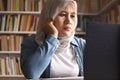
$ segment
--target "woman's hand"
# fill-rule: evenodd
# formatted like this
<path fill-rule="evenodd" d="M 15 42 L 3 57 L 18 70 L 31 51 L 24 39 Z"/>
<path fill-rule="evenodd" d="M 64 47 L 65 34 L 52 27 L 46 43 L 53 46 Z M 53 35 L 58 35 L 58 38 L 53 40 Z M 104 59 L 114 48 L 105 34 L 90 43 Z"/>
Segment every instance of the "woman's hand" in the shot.
<path fill-rule="evenodd" d="M 54 25 L 52 20 L 44 20 L 42 24 L 42 29 L 46 35 L 50 35 L 51 34 L 57 38 L 58 36 L 58 31 Z"/>

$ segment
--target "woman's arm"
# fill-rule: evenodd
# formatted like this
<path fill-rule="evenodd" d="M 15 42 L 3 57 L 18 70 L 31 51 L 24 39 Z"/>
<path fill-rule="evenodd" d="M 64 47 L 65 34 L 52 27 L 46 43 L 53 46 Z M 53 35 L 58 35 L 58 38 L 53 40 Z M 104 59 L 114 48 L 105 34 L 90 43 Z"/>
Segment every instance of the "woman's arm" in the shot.
<path fill-rule="evenodd" d="M 30 79 L 30 78 L 34 79 L 32 78 L 40 78 L 40 77 L 44 71 L 47 67 L 50 62 L 51 58 L 59 44 L 58 40 L 52 35 L 49 35 L 45 40 L 42 45 L 38 46 L 37 45 L 35 42 L 35 41 L 34 37 L 28 38 L 24 40 L 21 46 L 21 66 L 23 73 L 25 77 Z"/>

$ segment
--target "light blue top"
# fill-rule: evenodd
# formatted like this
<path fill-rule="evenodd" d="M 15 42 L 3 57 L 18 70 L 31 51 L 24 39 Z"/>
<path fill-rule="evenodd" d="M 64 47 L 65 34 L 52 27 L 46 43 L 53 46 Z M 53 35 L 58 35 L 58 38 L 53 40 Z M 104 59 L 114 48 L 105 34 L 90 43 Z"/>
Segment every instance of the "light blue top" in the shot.
<path fill-rule="evenodd" d="M 21 64 L 21 68 L 25 77 L 28 79 L 36 79 L 41 77 L 48 78 L 50 77 L 50 65 L 49 67 L 52 57 L 56 50 L 59 45 L 59 41 L 54 36 L 50 35 L 45 39 L 45 40 L 42 45 L 38 46 L 35 40 L 35 36 L 31 36 L 24 39 L 22 44 L 21 47 L 21 59 L 20 57 Z M 84 72 L 83 74 L 83 56 L 85 48 L 86 42 L 84 39 L 80 38 L 74 37 L 72 41 L 71 40 L 71 45 L 74 51 L 77 58 L 77 63 L 78 61 L 80 72 L 79 70 L 80 74 L 78 75 L 83 76 Z"/>

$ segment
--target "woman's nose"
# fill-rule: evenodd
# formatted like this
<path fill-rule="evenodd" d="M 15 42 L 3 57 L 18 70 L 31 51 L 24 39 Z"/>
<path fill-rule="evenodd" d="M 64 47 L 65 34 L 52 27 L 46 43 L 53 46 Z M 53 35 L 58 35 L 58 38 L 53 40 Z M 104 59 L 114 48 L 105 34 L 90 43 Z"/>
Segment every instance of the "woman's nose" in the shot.
<path fill-rule="evenodd" d="M 66 15 L 65 23 L 71 23 L 71 19 L 69 15 L 67 17 Z"/>

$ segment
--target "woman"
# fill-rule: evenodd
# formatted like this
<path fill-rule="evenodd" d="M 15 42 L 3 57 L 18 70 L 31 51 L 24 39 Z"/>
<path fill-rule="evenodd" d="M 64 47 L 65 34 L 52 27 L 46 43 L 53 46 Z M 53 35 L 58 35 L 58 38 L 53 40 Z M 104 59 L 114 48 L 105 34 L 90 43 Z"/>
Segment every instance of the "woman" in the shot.
<path fill-rule="evenodd" d="M 37 29 L 37 33 L 36 36 L 32 36 L 25 39 L 22 44 L 21 49 L 21 66 L 23 73 L 26 78 L 34 79 L 35 78 L 40 78 L 67 77 L 72 77 L 83 76 L 83 55 L 85 47 L 85 40 L 81 39 L 83 38 L 78 38 L 74 36 L 77 23 L 77 4 L 75 0 L 47 0 L 47 2 L 45 3 L 41 12 L 39 25 Z"/>

